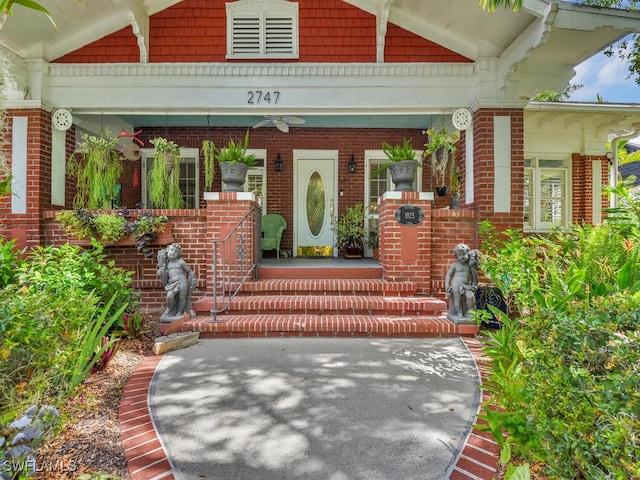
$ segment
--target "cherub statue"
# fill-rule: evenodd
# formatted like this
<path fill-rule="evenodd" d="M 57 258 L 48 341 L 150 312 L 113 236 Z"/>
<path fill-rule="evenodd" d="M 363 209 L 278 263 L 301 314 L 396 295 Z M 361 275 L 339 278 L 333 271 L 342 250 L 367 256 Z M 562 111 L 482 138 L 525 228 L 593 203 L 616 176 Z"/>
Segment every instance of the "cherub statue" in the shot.
<path fill-rule="evenodd" d="M 471 250 L 466 244 L 460 243 L 454 249 L 454 255 L 457 259 L 450 267 L 445 278 L 445 288 L 450 301 L 449 310 L 447 318 L 456 323 L 467 322 L 471 319 L 475 305 L 475 291 L 477 290 L 478 280 L 479 251 L 475 250 Z"/>
<path fill-rule="evenodd" d="M 159 252 L 157 257 L 158 263 L 158 268 L 157 273 L 160 279 L 162 285 L 167 293 L 167 307 L 160 319 L 161 322 L 170 322 L 174 320 L 181 319 L 185 313 L 192 315 L 191 308 L 191 297 L 197 283 L 197 280 L 193 271 L 182 258 L 182 248 L 180 244 L 174 243 Z"/>

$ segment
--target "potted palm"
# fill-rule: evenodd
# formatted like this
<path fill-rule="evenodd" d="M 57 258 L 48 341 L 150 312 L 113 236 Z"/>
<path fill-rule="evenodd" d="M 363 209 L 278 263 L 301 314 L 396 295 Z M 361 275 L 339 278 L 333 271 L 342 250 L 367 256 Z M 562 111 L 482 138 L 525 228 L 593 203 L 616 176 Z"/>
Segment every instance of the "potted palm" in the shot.
<path fill-rule="evenodd" d="M 455 144 L 458 139 L 457 135 L 451 133 L 443 126 L 437 129 L 433 126 L 425 132 L 428 137 L 428 141 L 425 145 L 425 149 L 424 154 L 425 158 L 430 158 L 432 175 L 436 183 L 436 194 L 445 196 L 448 192 L 448 187 L 445 182 L 447 173 L 451 176 L 453 173 L 453 167 L 455 163 L 454 157 L 456 150 Z"/>
<path fill-rule="evenodd" d="M 167 140 L 161 137 L 150 140 L 150 142 L 154 147 L 154 158 L 152 168 L 148 175 L 148 187 L 149 201 L 154 208 L 166 208 L 171 209 L 182 208 L 184 205 L 184 201 L 180 187 L 180 168 L 181 158 L 180 147 L 172 141 Z"/>
<path fill-rule="evenodd" d="M 116 149 L 117 138 L 111 134 L 108 129 L 104 129 L 96 136 L 84 133 L 76 151 L 68 158 L 67 171 L 70 177 L 77 179 L 76 194 L 73 204 L 75 208 L 101 209 L 110 209 L 117 196 L 119 179 L 123 171 L 123 162 L 122 158 Z"/>
<path fill-rule="evenodd" d="M 225 147 L 219 148 L 212 142 L 206 139 L 203 143 L 203 153 L 205 161 L 205 187 L 210 189 L 215 175 L 215 161 L 219 164 L 221 172 L 221 180 L 226 186 L 223 191 L 234 192 L 242 191 L 242 186 L 245 182 L 247 172 L 248 168 L 257 165 L 257 160 L 254 154 L 246 154 L 249 143 L 249 130 L 247 130 L 244 141 L 236 142 L 232 139 Z"/>
<path fill-rule="evenodd" d="M 396 187 L 394 191 L 413 191 L 413 186 L 416 176 L 417 168 L 422 166 L 421 162 L 415 158 L 416 154 L 412 146 L 412 138 L 404 139 L 402 143 L 398 145 L 392 145 L 383 141 L 383 151 L 389 160 L 373 172 L 372 176 L 376 177 L 389 168 L 392 180 Z"/>
<path fill-rule="evenodd" d="M 346 208 L 343 214 L 339 216 L 335 223 L 336 239 L 336 246 L 345 250 L 345 258 L 362 258 L 365 245 L 369 236 L 369 231 L 364 225 L 365 216 L 362 203 L 358 203 L 350 207 Z"/>

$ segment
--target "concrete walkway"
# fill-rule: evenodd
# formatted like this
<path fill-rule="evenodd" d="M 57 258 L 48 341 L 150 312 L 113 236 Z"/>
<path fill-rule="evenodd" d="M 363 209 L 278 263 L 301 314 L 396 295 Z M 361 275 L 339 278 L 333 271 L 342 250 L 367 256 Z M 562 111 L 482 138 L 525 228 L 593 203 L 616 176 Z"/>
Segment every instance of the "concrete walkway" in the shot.
<path fill-rule="evenodd" d="M 468 440 L 480 400 L 479 375 L 469 350 L 460 338 L 349 338 L 274 338 L 270 339 L 230 339 L 200 340 L 197 345 L 165 354 L 157 365 L 149 391 L 148 403 L 155 430 L 164 448 L 176 479 L 258 480 L 421 480 L 455 478 L 454 466 Z"/>

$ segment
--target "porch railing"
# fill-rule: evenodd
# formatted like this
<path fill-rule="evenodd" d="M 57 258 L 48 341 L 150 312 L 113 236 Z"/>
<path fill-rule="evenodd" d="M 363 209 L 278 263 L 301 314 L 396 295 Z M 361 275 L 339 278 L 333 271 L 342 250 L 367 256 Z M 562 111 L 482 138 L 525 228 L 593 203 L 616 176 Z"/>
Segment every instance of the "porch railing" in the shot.
<path fill-rule="evenodd" d="M 226 310 L 247 280 L 254 279 L 257 272 L 257 265 L 261 255 L 261 211 L 259 206 L 254 205 L 250 210 L 224 239 L 214 241 L 213 246 L 213 307 L 211 311 L 212 318 L 210 322 L 219 322 L 218 314 Z"/>

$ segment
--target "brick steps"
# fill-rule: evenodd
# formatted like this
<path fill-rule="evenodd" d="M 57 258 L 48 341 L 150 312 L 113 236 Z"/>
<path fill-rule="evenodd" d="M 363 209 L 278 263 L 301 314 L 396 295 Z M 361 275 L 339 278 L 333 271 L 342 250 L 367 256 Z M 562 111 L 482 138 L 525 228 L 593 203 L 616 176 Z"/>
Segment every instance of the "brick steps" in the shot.
<path fill-rule="evenodd" d="M 251 315 L 220 315 L 216 318 L 220 323 L 213 323 L 213 316 L 198 316 L 183 323 L 180 331 L 189 331 L 200 332 L 202 338 L 221 337 L 321 336 L 352 337 L 386 336 L 399 337 L 460 336 L 474 336 L 478 328 L 474 325 L 457 325 L 441 316 L 419 315 L 400 316 L 396 315 L 316 315 L 312 314 L 286 315 L 253 314 Z"/>
<path fill-rule="evenodd" d="M 445 318 L 446 302 L 433 297 L 415 297 L 416 286 L 415 282 L 388 282 L 379 278 L 366 278 L 368 270 L 379 270 L 379 265 L 364 268 L 306 267 L 287 268 L 269 267 L 273 271 L 278 271 L 277 278 L 262 278 L 244 284 L 227 309 L 213 318 L 210 312 L 214 307 L 213 297 L 206 297 L 194 301 L 192 306 L 197 316 L 172 327 L 172 331 L 200 332 L 203 337 L 225 336 L 229 337 L 310 336 L 473 336 L 479 329 L 474 325 L 456 325 Z M 324 270 L 330 271 L 329 278 L 317 277 Z M 313 261 L 304 265 L 322 265 Z M 218 299 L 218 310 L 222 307 L 222 300 Z"/>
<path fill-rule="evenodd" d="M 413 297 L 342 295 L 282 295 L 278 296 L 270 295 L 254 296 L 238 296 L 230 304 L 227 310 L 220 316 L 244 314 L 252 315 L 269 314 L 294 315 L 309 314 L 358 315 L 383 315 L 387 314 L 396 315 L 441 315 L 444 311 L 447 305 L 441 300 L 430 297 Z M 213 299 L 205 298 L 193 303 L 193 308 L 198 315 L 208 315 L 214 306 Z"/>
<path fill-rule="evenodd" d="M 244 284 L 238 295 L 341 295 L 345 296 L 354 295 L 364 296 L 381 295 L 413 296 L 417 285 L 413 282 L 389 282 L 379 279 L 348 278 L 344 279 L 325 279 L 313 278 L 301 279 L 290 277 L 286 279 L 262 279 Z"/>
<path fill-rule="evenodd" d="M 334 266 L 327 264 L 321 264 L 322 260 L 311 260 L 311 262 L 318 262 L 317 267 L 310 263 L 303 267 L 289 268 L 283 268 L 276 265 L 262 266 L 258 266 L 258 278 L 263 279 L 303 279 L 307 278 L 320 279 L 381 279 L 383 274 L 382 267 L 378 264 L 370 265 L 356 260 L 349 266 Z"/>

